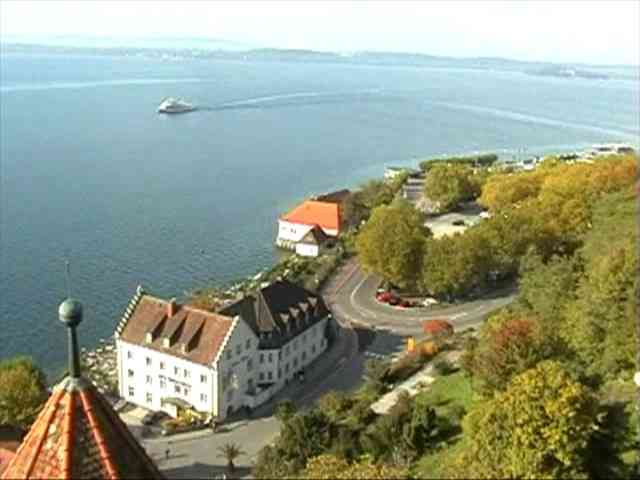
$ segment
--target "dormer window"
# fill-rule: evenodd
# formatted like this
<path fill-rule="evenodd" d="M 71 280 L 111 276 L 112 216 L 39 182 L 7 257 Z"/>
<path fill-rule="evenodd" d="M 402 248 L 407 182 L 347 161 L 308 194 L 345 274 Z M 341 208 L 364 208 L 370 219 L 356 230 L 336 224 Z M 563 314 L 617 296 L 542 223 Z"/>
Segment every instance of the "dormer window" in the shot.
<path fill-rule="evenodd" d="M 153 341 L 153 336 L 151 332 L 147 332 L 145 338 L 146 343 L 152 343 Z"/>
<path fill-rule="evenodd" d="M 168 348 L 170 348 L 170 339 L 168 337 L 164 337 L 162 341 L 163 347 Z"/>

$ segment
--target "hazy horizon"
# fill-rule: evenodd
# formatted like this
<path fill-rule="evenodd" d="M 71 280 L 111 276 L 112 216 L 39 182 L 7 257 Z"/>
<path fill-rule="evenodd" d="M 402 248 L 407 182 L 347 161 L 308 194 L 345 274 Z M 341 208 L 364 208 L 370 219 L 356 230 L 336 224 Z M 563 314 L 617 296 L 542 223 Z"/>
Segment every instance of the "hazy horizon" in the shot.
<path fill-rule="evenodd" d="M 139 42 L 175 39 L 224 45 L 215 48 L 234 49 L 269 48 L 326 51 L 341 53 L 365 51 L 414 53 L 459 58 L 497 57 L 524 61 L 637 66 L 640 62 L 640 1 L 546 1 L 366 2 L 222 2 L 91 2 L 51 1 L 43 2 L 4 0 L 0 6 L 0 39 L 4 42 L 29 42 L 60 45 L 55 39 L 76 37 L 97 42 L 108 40 L 109 44 L 100 46 L 136 46 L 122 43 L 134 39 Z"/>

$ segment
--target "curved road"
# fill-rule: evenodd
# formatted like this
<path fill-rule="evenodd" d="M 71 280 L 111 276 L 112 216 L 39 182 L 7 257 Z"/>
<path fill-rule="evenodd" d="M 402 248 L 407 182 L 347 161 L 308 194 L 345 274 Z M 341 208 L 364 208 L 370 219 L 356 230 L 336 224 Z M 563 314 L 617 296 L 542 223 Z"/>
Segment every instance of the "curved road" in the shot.
<path fill-rule="evenodd" d="M 475 300 L 445 307 L 424 307 L 405 309 L 381 303 L 375 299 L 375 294 L 381 280 L 377 275 L 364 273 L 355 260 L 351 260 L 338 274 L 340 278 L 333 289 L 327 289 L 324 296 L 337 318 L 343 317 L 351 321 L 377 329 L 386 330 L 397 335 L 423 337 L 421 321 L 429 319 L 446 319 L 458 329 L 476 325 L 482 322 L 489 313 L 512 302 L 516 294 L 515 288 L 504 289 Z"/>

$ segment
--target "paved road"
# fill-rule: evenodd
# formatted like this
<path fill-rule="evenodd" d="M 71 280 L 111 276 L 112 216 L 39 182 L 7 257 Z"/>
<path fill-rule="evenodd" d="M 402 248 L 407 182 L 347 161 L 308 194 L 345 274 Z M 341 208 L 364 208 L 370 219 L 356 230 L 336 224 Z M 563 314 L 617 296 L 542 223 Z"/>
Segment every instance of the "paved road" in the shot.
<path fill-rule="evenodd" d="M 445 307 L 437 307 L 404 309 L 387 305 L 376 301 L 375 294 L 381 280 L 378 276 L 364 273 L 354 259 L 345 268 L 346 273 L 338 290 L 327 292 L 327 298 L 334 314 L 349 320 L 354 324 L 359 324 L 375 329 L 376 334 L 372 344 L 367 348 L 366 353 L 377 355 L 389 355 L 399 351 L 404 347 L 404 337 L 413 336 L 419 339 L 424 336 L 421 321 L 429 319 L 445 319 L 452 323 L 457 330 L 480 324 L 489 313 L 510 303 L 516 297 L 514 288 L 503 290 L 476 300 Z"/>

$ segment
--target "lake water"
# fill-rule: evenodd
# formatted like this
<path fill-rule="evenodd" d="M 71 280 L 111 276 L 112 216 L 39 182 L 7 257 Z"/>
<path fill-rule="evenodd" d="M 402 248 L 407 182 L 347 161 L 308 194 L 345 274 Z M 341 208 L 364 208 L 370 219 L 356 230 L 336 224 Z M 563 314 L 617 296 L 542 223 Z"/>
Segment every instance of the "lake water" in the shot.
<path fill-rule="evenodd" d="M 384 165 L 412 164 L 419 158 L 450 153 L 485 151 L 513 152 L 525 148 L 531 153 L 578 148 L 605 141 L 639 142 L 639 96 L 636 81 L 560 79 L 475 70 L 188 60 L 172 63 L 142 58 L 5 54 L 0 61 L 0 358 L 21 354 L 33 355 L 49 374 L 60 370 L 66 359 L 65 329 L 57 321 L 57 306 L 67 294 L 64 259 L 71 259 L 71 293 L 85 304 L 85 320 L 79 331 L 82 345 L 92 347 L 100 337 L 110 336 L 137 284 L 162 297 L 174 296 L 208 282 L 227 282 L 271 265 L 277 254 L 273 247 L 277 216 L 310 194 L 356 185 L 367 178 L 382 176 Z M 170 118 L 154 112 L 162 97 L 179 95 L 201 107 L 199 111 Z"/>

